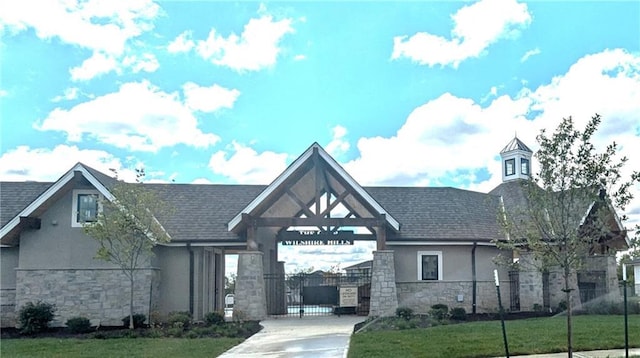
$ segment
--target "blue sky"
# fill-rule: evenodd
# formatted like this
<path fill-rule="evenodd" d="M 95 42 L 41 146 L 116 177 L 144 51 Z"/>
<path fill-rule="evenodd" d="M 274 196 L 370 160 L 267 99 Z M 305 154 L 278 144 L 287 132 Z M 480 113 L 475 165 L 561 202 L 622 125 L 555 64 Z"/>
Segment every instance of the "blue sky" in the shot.
<path fill-rule="evenodd" d="M 517 2 L 512 0 L 484 0 L 477 2 L 341 2 L 95 1 L 0 1 L 1 62 L 0 95 L 0 180 L 55 180 L 79 160 L 105 172 L 114 167 L 124 179 L 133 179 L 135 167 L 145 167 L 148 181 L 190 183 L 269 183 L 314 141 L 322 145 L 363 185 L 410 185 L 451 186 L 487 192 L 501 182 L 498 152 L 516 134 L 535 151 L 535 135 L 543 128 L 553 129 L 563 117 L 572 115 L 581 126 L 596 112 L 604 117 L 596 143 L 601 146 L 615 140 L 630 159 L 628 169 L 640 167 L 640 37 L 640 3 L 636 1 Z M 364 255 L 339 258 L 331 252 L 314 267 L 354 263 Z M 634 222 L 640 222 L 640 201 L 636 199 L 626 212 Z"/>

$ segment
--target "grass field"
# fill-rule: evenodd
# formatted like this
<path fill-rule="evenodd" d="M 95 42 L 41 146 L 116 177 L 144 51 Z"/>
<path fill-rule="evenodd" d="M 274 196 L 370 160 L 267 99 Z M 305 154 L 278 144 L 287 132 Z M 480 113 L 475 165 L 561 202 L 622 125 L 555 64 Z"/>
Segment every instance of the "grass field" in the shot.
<path fill-rule="evenodd" d="M 500 321 L 486 321 L 437 326 L 429 328 L 392 331 L 361 332 L 352 336 L 348 358 L 393 357 L 492 357 L 505 355 L 504 344 Z M 510 355 L 558 352 L 566 352 L 566 317 L 556 317 L 505 321 Z M 574 351 L 619 348 L 624 348 L 624 316 L 613 315 L 601 316 L 574 316 Z M 631 347 L 640 347 L 640 315 L 630 315 L 629 320 L 629 342 Z"/>
<path fill-rule="evenodd" d="M 81 339 L 37 338 L 27 339 L 1 339 L 0 344 L 0 357 L 15 357 L 25 358 L 38 357 L 56 358 L 91 357 L 151 357 L 155 358 L 170 357 L 215 357 L 241 342 L 243 338 L 199 338 L 195 339 L 181 338 L 129 338 L 107 339 Z"/>
<path fill-rule="evenodd" d="M 349 358 L 374 357 L 481 357 L 505 356 L 500 321 L 483 321 L 458 324 L 442 325 L 429 328 L 356 333 L 352 337 Z M 0 344 L 0 357 L 102 357 L 215 357 L 241 342 L 243 338 L 124 338 L 102 339 L 50 338 L 23 338 L 19 339 L 1 339 Z M 506 321 L 506 325 L 509 345 L 510 355 L 552 352 L 562 352 L 566 350 L 566 334 L 565 317 Z M 574 316 L 574 351 L 619 348 L 624 348 L 624 328 L 622 316 L 609 315 L 605 316 Z M 640 315 L 629 315 L 629 341 L 631 347 L 640 347 Z"/>

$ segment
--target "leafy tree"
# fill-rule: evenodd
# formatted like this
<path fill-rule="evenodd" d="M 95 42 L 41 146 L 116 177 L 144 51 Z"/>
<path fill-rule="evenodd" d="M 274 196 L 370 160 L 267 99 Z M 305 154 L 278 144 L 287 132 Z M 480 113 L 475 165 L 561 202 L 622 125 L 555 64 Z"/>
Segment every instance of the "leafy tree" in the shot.
<path fill-rule="evenodd" d="M 225 276 L 225 295 L 228 294 L 233 294 L 235 291 L 237 276 L 235 273 L 231 273 L 229 276 Z"/>
<path fill-rule="evenodd" d="M 96 254 L 97 258 L 117 265 L 129 280 L 130 287 L 129 314 L 129 328 L 134 329 L 134 312 L 133 302 L 134 294 L 135 274 L 138 269 L 149 263 L 154 246 L 160 243 L 170 242 L 170 238 L 155 217 L 169 215 L 170 210 L 153 192 L 143 186 L 141 180 L 144 176 L 144 171 L 138 170 L 138 184 L 118 182 L 109 190 L 115 199 L 111 200 L 101 199 L 102 210 L 98 215 L 96 221 L 84 225 L 84 229 L 87 235 L 95 239 L 100 244 Z"/>
<path fill-rule="evenodd" d="M 563 119 L 553 134 L 549 135 L 543 129 L 537 137 L 540 148 L 536 155 L 541 168 L 536 175 L 522 183 L 525 204 L 517 210 L 503 213 L 505 227 L 510 239 L 506 242 L 498 243 L 500 247 L 515 250 L 526 250 L 532 254 L 535 262 L 543 269 L 559 269 L 563 278 L 563 286 L 567 307 L 567 340 L 568 356 L 572 358 L 572 289 L 571 279 L 584 262 L 585 258 L 599 250 L 604 254 L 607 249 L 607 239 L 626 234 L 615 230 L 615 210 L 623 210 L 633 197 L 631 190 L 634 184 L 640 181 L 640 174 L 634 171 L 628 179 L 623 179 L 622 169 L 627 161 L 626 157 L 618 158 L 616 142 L 608 145 L 602 153 L 597 152 L 591 140 L 601 121 L 601 117 L 596 114 L 587 124 L 583 131 L 576 129 L 571 117 Z M 587 208 L 591 208 L 591 213 L 586 217 Z M 623 215 L 621 221 L 627 220 Z"/>

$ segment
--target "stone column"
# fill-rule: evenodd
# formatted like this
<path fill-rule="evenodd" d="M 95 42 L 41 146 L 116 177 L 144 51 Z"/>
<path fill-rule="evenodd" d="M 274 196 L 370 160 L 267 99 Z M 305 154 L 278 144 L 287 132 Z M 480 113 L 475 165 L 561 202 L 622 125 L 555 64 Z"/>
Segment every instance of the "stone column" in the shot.
<path fill-rule="evenodd" d="M 525 251 L 520 251 L 519 268 L 519 291 L 520 307 L 521 311 L 533 311 L 536 304 L 542 307 L 544 303 L 543 292 L 543 276 L 541 271 L 534 263 L 535 258 L 532 253 Z"/>
<path fill-rule="evenodd" d="M 395 275 L 394 250 L 379 250 L 373 252 L 373 258 L 371 282 L 371 288 L 370 309 L 369 316 L 373 317 L 380 316 L 394 316 L 395 312 L 398 307 L 398 302 Z"/>
<path fill-rule="evenodd" d="M 263 253 L 258 251 L 247 251 L 238 253 L 238 269 L 236 281 L 234 304 L 233 315 L 234 319 L 251 320 L 261 320 L 266 318 L 266 305 L 265 286 L 263 270 Z"/>

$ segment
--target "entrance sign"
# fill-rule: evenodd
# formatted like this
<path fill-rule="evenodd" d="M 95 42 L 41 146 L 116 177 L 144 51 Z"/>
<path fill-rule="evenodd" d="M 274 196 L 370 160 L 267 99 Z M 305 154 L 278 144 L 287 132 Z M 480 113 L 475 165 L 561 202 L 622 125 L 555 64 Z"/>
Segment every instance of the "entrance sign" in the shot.
<path fill-rule="evenodd" d="M 279 234 L 279 238 L 283 246 L 298 246 L 321 245 L 353 245 L 355 236 L 353 231 L 331 231 L 309 230 L 302 230 L 298 231 L 286 231 Z"/>
<path fill-rule="evenodd" d="M 358 304 L 358 289 L 357 285 L 352 287 L 340 287 L 340 291 L 339 298 L 340 302 L 340 307 L 356 307 Z"/>

